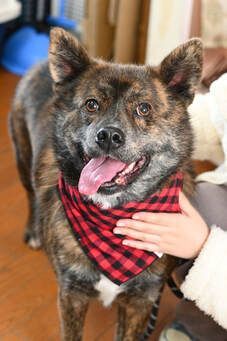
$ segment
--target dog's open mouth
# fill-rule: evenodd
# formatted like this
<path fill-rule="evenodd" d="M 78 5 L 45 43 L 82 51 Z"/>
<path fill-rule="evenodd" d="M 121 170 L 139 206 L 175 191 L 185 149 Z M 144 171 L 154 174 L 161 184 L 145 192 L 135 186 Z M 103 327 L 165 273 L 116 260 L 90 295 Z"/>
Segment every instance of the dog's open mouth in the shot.
<path fill-rule="evenodd" d="M 119 160 L 116 160 L 109 157 L 101 156 L 103 157 L 94 158 L 89 161 L 82 170 L 79 181 L 78 188 L 81 194 L 90 195 L 95 193 L 99 190 L 110 190 L 114 188 L 118 188 L 124 186 L 126 186 L 134 181 L 138 176 L 144 170 L 147 165 L 149 161 L 148 157 L 144 156 L 137 160 L 129 164 L 127 164 Z"/>

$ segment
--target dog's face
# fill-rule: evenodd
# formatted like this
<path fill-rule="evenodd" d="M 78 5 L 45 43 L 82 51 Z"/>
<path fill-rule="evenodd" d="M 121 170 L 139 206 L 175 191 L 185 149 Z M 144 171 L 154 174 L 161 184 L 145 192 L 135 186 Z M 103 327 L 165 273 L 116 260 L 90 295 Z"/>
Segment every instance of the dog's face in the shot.
<path fill-rule="evenodd" d="M 71 36 L 61 29 L 54 29 L 51 34 L 50 61 L 50 69 L 55 85 L 55 122 L 54 141 L 57 158 L 61 169 L 68 182 L 77 185 L 81 193 L 106 207 L 133 200 L 141 200 L 153 192 L 173 173 L 181 167 L 190 157 L 192 149 L 192 136 L 186 108 L 193 98 L 194 92 L 201 75 L 202 49 L 200 40 L 194 39 L 174 50 L 161 64 L 157 69 L 149 66 L 123 65 L 115 64 L 93 59 L 89 57 L 83 47 Z"/>

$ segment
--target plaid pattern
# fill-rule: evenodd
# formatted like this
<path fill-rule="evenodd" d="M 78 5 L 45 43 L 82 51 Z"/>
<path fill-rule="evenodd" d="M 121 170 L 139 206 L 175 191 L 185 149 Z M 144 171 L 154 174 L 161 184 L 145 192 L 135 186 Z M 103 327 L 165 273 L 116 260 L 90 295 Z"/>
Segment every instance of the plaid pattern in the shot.
<path fill-rule="evenodd" d="M 180 212 L 179 201 L 179 192 L 182 187 L 183 181 L 183 177 L 181 173 L 176 173 L 171 180 L 170 186 L 165 188 L 151 196 L 143 202 L 130 202 L 120 207 L 117 207 L 106 210 L 101 209 L 92 203 L 83 200 L 77 188 L 67 184 L 62 176 L 59 177 L 59 188 L 60 197 L 64 207 L 66 215 L 68 219 L 73 232 L 85 253 L 100 271 L 112 281 L 119 285 L 129 280 L 143 271 L 157 259 L 157 255 L 151 252 L 136 249 L 122 244 L 122 240 L 123 236 L 114 234 L 113 229 L 116 225 L 117 220 L 124 218 L 131 218 L 132 214 L 140 211 L 159 212 Z"/>

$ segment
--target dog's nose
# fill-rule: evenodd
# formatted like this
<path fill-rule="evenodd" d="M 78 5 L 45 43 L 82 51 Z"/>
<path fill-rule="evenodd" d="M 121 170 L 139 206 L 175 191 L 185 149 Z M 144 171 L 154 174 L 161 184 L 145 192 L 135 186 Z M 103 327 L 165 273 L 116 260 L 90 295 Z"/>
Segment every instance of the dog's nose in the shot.
<path fill-rule="evenodd" d="M 100 147 L 102 149 L 106 151 L 109 150 L 118 148 L 124 144 L 124 136 L 123 132 L 119 129 L 114 127 L 107 127 L 100 129 L 97 133 L 96 138 L 96 142 Z"/>

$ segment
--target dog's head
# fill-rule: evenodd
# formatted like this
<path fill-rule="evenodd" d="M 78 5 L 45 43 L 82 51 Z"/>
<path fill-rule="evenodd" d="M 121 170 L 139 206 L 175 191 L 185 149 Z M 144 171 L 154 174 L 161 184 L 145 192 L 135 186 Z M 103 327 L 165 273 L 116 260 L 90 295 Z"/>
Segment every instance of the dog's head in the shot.
<path fill-rule="evenodd" d="M 91 58 L 77 40 L 68 33 L 61 29 L 54 29 L 51 33 L 51 41 L 49 57 L 50 70 L 55 86 L 55 109 L 54 142 L 56 154 L 61 169 L 68 182 L 78 186 L 81 193 L 106 207 L 133 200 L 141 200 L 156 190 L 172 173 L 181 168 L 191 155 L 192 147 L 192 135 L 186 108 L 192 101 L 195 89 L 200 78 L 202 65 L 202 45 L 200 39 L 192 39 L 174 50 L 156 69 L 149 66 L 125 65 L 111 63 Z"/>

